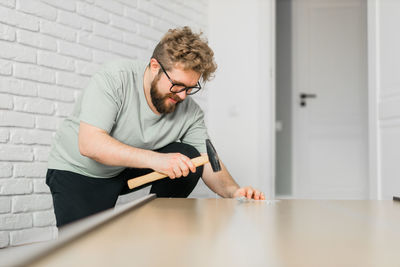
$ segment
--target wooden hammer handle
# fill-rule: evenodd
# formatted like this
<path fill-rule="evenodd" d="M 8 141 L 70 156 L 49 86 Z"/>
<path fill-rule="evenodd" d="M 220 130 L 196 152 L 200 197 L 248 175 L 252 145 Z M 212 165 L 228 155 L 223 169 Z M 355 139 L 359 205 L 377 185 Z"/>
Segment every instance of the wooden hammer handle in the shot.
<path fill-rule="evenodd" d="M 145 184 L 158 180 L 168 177 L 167 175 L 157 172 L 154 172 L 138 177 L 128 180 L 128 187 L 131 189 L 138 187 L 144 184 Z M 209 162 L 208 155 L 203 155 L 205 156 L 201 156 L 191 159 L 191 160 L 196 167 L 203 165 Z"/>

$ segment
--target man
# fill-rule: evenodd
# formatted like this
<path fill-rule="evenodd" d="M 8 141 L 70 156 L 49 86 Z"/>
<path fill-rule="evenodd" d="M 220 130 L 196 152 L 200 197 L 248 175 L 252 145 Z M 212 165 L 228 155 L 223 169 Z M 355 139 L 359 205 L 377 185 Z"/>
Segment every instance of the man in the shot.
<path fill-rule="evenodd" d="M 49 158 L 46 182 L 50 188 L 58 227 L 103 210 L 114 207 L 119 195 L 130 192 L 127 186 L 127 180 L 147 173 L 153 170 L 168 175 L 170 179 L 163 179 L 152 183 L 151 193 L 156 193 L 158 197 L 187 197 L 195 187 L 200 176 L 209 188 L 223 197 L 234 197 L 243 196 L 256 199 L 264 199 L 264 195 L 251 187 L 240 188 L 221 162 L 222 171 L 214 173 L 209 163 L 196 169 L 190 159 L 206 153 L 205 141 L 208 137 L 201 108 L 188 96 L 201 90 L 201 81 L 208 81 L 216 69 L 213 56 L 213 52 L 199 34 L 195 34 L 187 27 L 178 29 L 169 30 L 156 47 L 148 64 L 131 60 L 121 60 L 106 65 L 93 76 L 89 85 L 78 100 L 71 116 L 65 120 L 56 135 Z"/>

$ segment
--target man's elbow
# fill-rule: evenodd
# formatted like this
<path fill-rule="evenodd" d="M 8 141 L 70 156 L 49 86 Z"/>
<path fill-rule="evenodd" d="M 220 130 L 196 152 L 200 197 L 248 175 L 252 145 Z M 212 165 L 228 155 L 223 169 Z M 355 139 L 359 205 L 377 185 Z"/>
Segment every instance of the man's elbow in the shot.
<path fill-rule="evenodd" d="M 91 157 L 90 148 L 90 147 L 87 141 L 80 137 L 79 138 L 78 142 L 79 150 L 80 154 L 83 156 L 87 157 Z"/>
<path fill-rule="evenodd" d="M 92 159 L 94 160 L 98 160 L 99 146 L 99 144 L 102 144 L 106 133 L 102 130 L 86 124 L 81 123 L 81 124 L 78 135 L 78 143 L 79 151 L 81 155 Z"/>

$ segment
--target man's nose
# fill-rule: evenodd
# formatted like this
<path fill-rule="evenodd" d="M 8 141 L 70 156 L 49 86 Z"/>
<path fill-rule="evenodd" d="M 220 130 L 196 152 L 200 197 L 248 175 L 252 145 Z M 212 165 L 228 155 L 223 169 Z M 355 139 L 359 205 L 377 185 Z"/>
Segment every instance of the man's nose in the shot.
<path fill-rule="evenodd" d="M 182 101 L 183 100 L 186 98 L 187 94 L 186 95 L 186 90 L 183 91 L 178 93 L 176 93 Z"/>

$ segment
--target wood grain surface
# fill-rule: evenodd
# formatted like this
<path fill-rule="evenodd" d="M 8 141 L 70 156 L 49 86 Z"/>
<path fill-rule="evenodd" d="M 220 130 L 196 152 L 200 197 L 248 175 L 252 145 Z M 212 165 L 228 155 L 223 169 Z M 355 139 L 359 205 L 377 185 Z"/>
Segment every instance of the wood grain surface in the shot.
<path fill-rule="evenodd" d="M 400 203 L 391 201 L 325 200 L 282 200 L 276 203 L 250 201 L 245 203 L 234 199 L 168 199 L 158 198 L 111 221 L 34 263 L 30 266 L 400 266 Z"/>

